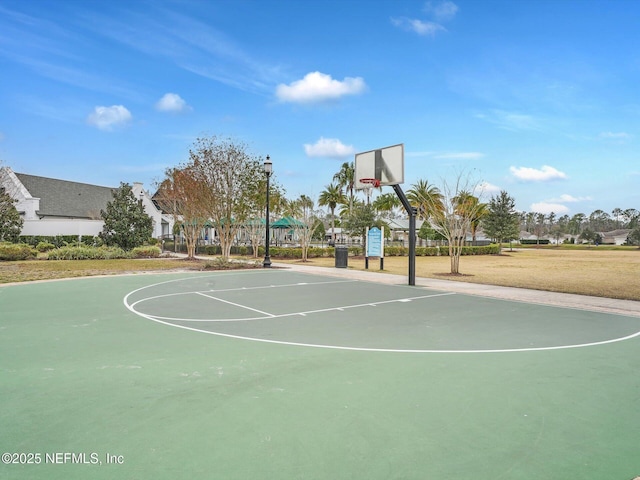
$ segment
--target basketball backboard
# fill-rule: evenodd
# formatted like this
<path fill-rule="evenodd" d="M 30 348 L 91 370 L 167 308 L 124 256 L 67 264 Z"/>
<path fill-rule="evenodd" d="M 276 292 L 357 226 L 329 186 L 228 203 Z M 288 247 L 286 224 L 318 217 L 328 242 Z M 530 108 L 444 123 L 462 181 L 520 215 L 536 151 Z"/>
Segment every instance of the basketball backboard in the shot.
<path fill-rule="evenodd" d="M 363 189 L 368 188 L 372 185 L 360 181 L 363 180 L 374 179 L 378 181 L 380 186 L 400 184 L 404 182 L 404 144 L 400 144 L 355 154 L 355 171 L 354 180 L 356 189 Z"/>

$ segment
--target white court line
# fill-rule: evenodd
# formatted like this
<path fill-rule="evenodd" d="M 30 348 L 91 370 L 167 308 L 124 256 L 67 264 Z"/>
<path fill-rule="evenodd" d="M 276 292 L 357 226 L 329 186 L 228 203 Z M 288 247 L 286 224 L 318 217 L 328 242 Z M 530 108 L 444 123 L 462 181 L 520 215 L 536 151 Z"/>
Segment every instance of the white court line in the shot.
<path fill-rule="evenodd" d="M 184 322 L 207 322 L 211 323 L 226 322 L 234 322 L 255 321 L 288 317 L 295 316 L 304 316 L 317 313 L 324 313 L 332 311 L 343 311 L 349 309 L 368 307 L 375 307 L 379 305 L 394 303 L 404 303 L 416 300 L 445 296 L 457 295 L 453 292 L 441 293 L 412 297 L 382 301 L 379 302 L 358 304 L 304 311 L 279 314 L 272 314 L 241 305 L 230 302 L 214 297 L 209 297 L 217 300 L 261 313 L 268 316 L 241 318 L 213 319 L 196 319 L 168 317 L 146 314 L 139 312 L 133 308 L 135 304 L 131 305 L 131 310 L 137 313 L 160 320 Z M 209 296 L 203 293 L 195 292 L 201 295 Z"/>
<path fill-rule="evenodd" d="M 256 309 L 240 304 L 222 299 L 200 292 L 196 292 L 196 294 L 209 298 L 213 299 L 217 301 L 235 306 L 241 308 L 253 311 L 267 316 L 268 317 L 275 317 L 275 315 Z"/>
<path fill-rule="evenodd" d="M 142 290 L 154 287 L 158 285 L 190 279 L 196 277 L 184 277 L 141 287 L 130 292 L 123 298 L 123 303 L 128 310 L 134 314 L 155 322 L 172 327 L 200 333 L 228 338 L 273 344 L 338 350 L 368 352 L 397 353 L 457 354 L 490 353 L 514 353 L 559 350 L 590 347 L 616 343 L 639 337 L 640 331 L 623 337 L 589 343 L 568 345 L 561 345 L 546 347 L 537 347 L 506 349 L 449 350 L 419 349 L 389 349 L 315 344 L 264 339 L 215 332 L 177 324 L 162 320 L 163 317 L 156 317 L 139 312 L 127 302 L 130 296 Z M 356 306 L 333 308 L 342 312 L 346 308 L 352 308 Z M 578 310 L 572 307 L 564 307 L 552 306 L 552 308 L 568 308 Z M 617 315 L 626 316 L 617 313 L 611 313 L 607 315 Z M 226 274 L 213 274 L 208 276 L 218 276 Z M 261 317 L 258 319 L 264 319 L 272 317 Z"/>
<path fill-rule="evenodd" d="M 624 337 L 597 342 L 583 344 L 554 346 L 550 347 L 537 347 L 513 349 L 445 350 L 419 349 L 396 349 L 374 348 L 341 346 L 303 343 L 264 339 L 222 333 L 209 331 L 163 321 L 148 315 L 140 313 L 132 309 L 125 303 L 130 311 L 140 316 L 161 324 L 190 331 L 229 338 L 252 341 L 263 343 L 338 350 L 386 353 L 420 353 L 437 354 L 504 353 L 513 353 L 558 350 L 581 348 L 608 344 L 620 342 L 640 336 L 640 331 Z"/>
<path fill-rule="evenodd" d="M 302 282 L 278 285 L 273 285 L 250 287 L 240 287 L 225 289 L 215 289 L 199 291 L 176 292 L 148 297 L 146 297 L 135 302 L 130 305 L 134 306 L 140 303 L 152 300 L 174 296 L 186 295 L 204 293 L 218 293 L 267 289 L 304 286 L 310 286 L 330 284 L 349 283 L 359 282 L 356 280 L 340 280 L 338 281 L 314 282 Z M 184 279 L 181 279 L 158 283 L 152 286 L 179 281 Z M 132 294 L 144 289 L 148 288 L 148 286 L 135 290 L 129 294 Z"/>

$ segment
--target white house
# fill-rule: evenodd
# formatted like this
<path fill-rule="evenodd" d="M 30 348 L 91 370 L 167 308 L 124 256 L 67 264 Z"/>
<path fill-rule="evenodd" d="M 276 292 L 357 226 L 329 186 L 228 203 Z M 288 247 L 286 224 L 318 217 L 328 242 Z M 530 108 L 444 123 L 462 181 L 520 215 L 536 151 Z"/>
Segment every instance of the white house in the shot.
<path fill-rule="evenodd" d="M 628 237 L 632 230 L 630 229 L 618 229 L 613 231 L 607 232 L 601 232 L 602 240 L 602 244 L 624 245 L 626 242 Z"/>
<path fill-rule="evenodd" d="M 9 167 L 1 167 L 0 172 L 0 184 L 10 196 L 17 200 L 16 207 L 24 220 L 23 228 L 21 234 L 25 236 L 37 235 L 41 236 L 76 235 L 80 238 L 84 236 L 96 236 L 102 231 L 104 223 L 100 214 L 101 210 L 106 210 L 107 203 L 113 199 L 112 193 L 116 188 L 100 186 L 13 172 Z M 153 237 L 157 238 L 172 233 L 173 225 L 172 217 L 161 212 L 144 189 L 142 183 L 134 183 L 132 187 L 133 194 L 142 201 L 146 212 L 153 220 Z"/>

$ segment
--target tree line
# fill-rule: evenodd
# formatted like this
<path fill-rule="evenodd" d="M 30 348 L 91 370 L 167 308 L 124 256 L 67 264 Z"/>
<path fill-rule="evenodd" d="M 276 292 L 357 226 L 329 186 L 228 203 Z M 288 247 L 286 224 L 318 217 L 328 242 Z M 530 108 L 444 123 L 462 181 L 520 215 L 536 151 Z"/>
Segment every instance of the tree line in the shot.
<path fill-rule="evenodd" d="M 207 136 L 197 139 L 189 150 L 188 160 L 166 170 L 164 178 L 158 183 L 154 200 L 164 212 L 174 216 L 176 226 L 184 237 L 189 256 L 195 256 L 195 248 L 204 228 L 208 226 L 215 229 L 223 255 L 227 258 L 241 228 L 249 238 L 256 257 L 258 248 L 265 237 L 266 181 L 262 160 L 249 152 L 246 144 L 229 139 Z M 569 234 L 586 241 L 598 241 L 598 233 L 623 228 L 630 229 L 629 244 L 640 243 L 639 212 L 634 209 L 614 209 L 610 214 L 598 209 L 588 216 L 581 213 L 572 216 L 516 211 L 514 199 L 505 191 L 493 196 L 488 203 L 481 202 L 481 185 L 469 176 L 461 173 L 451 182 L 438 187 L 422 178 L 410 186 L 406 194 L 419 219 L 424 220 L 419 236 L 424 239 L 445 240 L 449 246 L 453 274 L 458 272 L 459 253 L 469 233 L 474 240 L 479 227 L 488 236 L 499 243 L 519 238 L 522 230 L 539 237 L 550 235 L 559 238 Z M 354 162 L 344 162 L 320 194 L 317 207 L 328 207 L 328 215 L 316 208 L 315 200 L 306 195 L 287 200 L 285 189 L 272 176 L 270 188 L 270 208 L 275 217 L 291 217 L 303 250 L 303 258 L 312 238 L 324 238 L 325 226 L 330 226 L 333 233 L 331 241 L 336 242 L 335 229 L 338 224 L 348 236 L 365 238 L 366 227 L 383 226 L 391 219 L 405 217 L 396 194 L 378 192 L 372 202 L 368 195 L 365 200 L 357 195 Z M 106 243 L 138 244 L 150 229 L 150 221 L 145 220 L 139 204 L 122 184 L 113 202 L 102 215 L 106 226 L 101 236 Z M 5 192 L 0 192 L 0 240 L 16 240 L 22 225 L 12 198 Z M 141 227 L 132 228 L 132 222 Z"/>

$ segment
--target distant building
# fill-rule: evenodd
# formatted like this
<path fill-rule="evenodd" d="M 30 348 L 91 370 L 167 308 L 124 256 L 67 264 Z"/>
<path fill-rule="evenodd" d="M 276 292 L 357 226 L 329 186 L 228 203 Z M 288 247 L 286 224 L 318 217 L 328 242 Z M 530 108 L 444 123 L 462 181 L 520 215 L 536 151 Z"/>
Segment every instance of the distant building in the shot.
<path fill-rule="evenodd" d="M 38 235 L 43 236 L 72 235 L 80 237 L 97 235 L 102 231 L 104 224 L 100 213 L 113 198 L 113 193 L 117 188 L 100 186 L 13 172 L 9 167 L 1 167 L 0 172 L 0 184 L 11 197 L 17 200 L 16 207 L 24 219 L 21 235 L 26 236 Z M 161 212 L 144 189 L 142 183 L 134 183 L 132 187 L 133 194 L 142 201 L 146 212 L 153 220 L 153 237 L 158 238 L 172 233 L 173 223 L 172 217 Z"/>
<path fill-rule="evenodd" d="M 602 244 L 622 245 L 625 244 L 629 235 L 632 230 L 630 229 L 619 229 L 614 231 L 606 232 L 600 232 L 602 239 Z"/>

